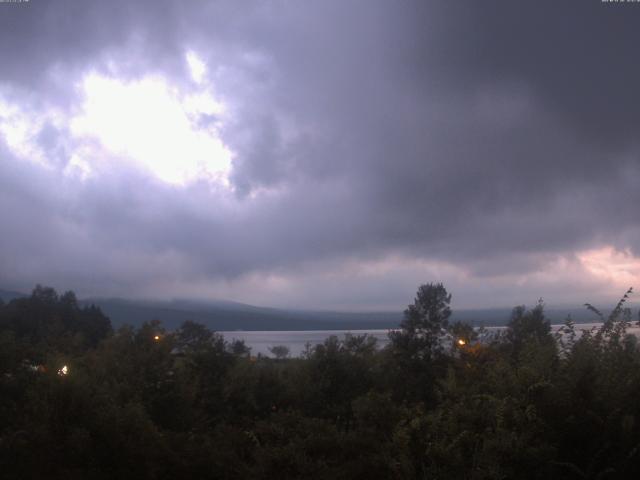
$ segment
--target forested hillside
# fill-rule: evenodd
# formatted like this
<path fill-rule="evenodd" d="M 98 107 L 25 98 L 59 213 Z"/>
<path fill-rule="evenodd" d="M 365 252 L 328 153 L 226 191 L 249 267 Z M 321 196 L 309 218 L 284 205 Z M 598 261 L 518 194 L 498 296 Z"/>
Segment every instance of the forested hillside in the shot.
<path fill-rule="evenodd" d="M 231 343 L 198 323 L 188 322 L 169 332 L 157 321 L 114 329 L 98 307 L 81 307 L 72 292 L 59 295 L 54 290 L 37 286 L 31 296 L 0 305 L 0 461 L 3 478 L 94 479 L 128 478 L 151 479 L 191 478 L 196 479 L 357 479 L 638 478 L 640 471 L 640 353 L 635 336 L 625 334 L 632 318 L 623 298 L 608 316 L 589 306 L 603 321 L 602 328 L 580 335 L 569 319 L 561 333 L 553 336 L 541 302 L 532 309 L 514 308 L 506 333 L 481 342 L 470 325 L 449 322 L 451 297 L 440 283 L 420 286 L 414 303 L 406 308 L 400 331 L 390 332 L 390 344 L 382 350 L 367 336 L 332 337 L 320 345 L 310 346 L 301 358 L 287 358 L 284 350 L 278 358 L 254 357 L 243 343 Z"/>

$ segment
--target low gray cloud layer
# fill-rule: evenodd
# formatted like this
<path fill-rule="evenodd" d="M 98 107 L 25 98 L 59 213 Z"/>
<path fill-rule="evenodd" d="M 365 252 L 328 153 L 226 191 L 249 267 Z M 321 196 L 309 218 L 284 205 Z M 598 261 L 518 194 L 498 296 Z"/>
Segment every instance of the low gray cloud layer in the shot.
<path fill-rule="evenodd" d="M 0 153 L 0 199 L 3 232 L 0 236 L 0 285 L 22 288 L 38 280 L 76 289 L 88 294 L 222 296 L 273 304 L 346 306 L 381 307 L 406 303 L 412 294 L 405 283 L 446 279 L 478 305 L 501 305 L 549 291 L 549 277 L 514 287 L 513 275 L 534 277 L 555 271 L 565 284 L 591 292 L 609 280 L 605 276 L 585 285 L 558 274 L 559 257 L 579 276 L 588 271 L 575 259 L 583 252 L 610 246 L 622 250 L 632 264 L 638 251 L 638 146 L 640 69 L 634 55 L 640 39 L 640 9 L 635 5 L 603 4 L 597 1 L 553 2 L 299 2 L 55 1 L 33 0 L 26 4 L 0 4 L 0 97 L 32 119 L 54 110 L 58 119 L 34 125 L 30 137 L 46 158 L 46 166 L 28 161 L 6 135 Z M 221 140 L 233 154 L 228 188 L 202 179 L 178 186 L 163 182 L 145 170 L 116 158 L 82 178 L 65 170 L 81 143 L 64 120 L 76 114 L 83 100 L 78 85 L 89 71 L 125 82 L 156 74 L 185 93 L 196 89 L 184 58 L 193 49 L 207 65 L 207 83 L 228 108 L 225 116 L 199 115 L 196 124 L 203 128 L 215 123 Z M 82 146 L 82 155 L 89 161 L 105 152 Z M 574 300 L 558 293 L 556 301 Z"/>

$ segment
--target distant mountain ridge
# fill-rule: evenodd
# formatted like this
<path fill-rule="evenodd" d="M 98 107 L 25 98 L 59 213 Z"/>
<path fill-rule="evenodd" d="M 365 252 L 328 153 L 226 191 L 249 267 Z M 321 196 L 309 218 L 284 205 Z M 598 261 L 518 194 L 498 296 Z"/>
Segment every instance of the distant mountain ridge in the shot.
<path fill-rule="evenodd" d="M 118 299 L 105 299 L 95 298 L 82 301 L 86 304 L 94 304 L 100 307 L 106 315 L 110 317 L 115 327 L 127 323 L 135 325 L 154 319 L 161 320 L 168 329 L 177 328 L 184 320 L 192 320 L 206 325 L 213 330 L 222 331 L 245 330 L 358 330 L 398 328 L 403 316 L 403 312 L 348 312 L 301 310 L 290 310 L 262 307 L 232 302 L 195 302 L 183 300 L 163 301 L 138 301 Z M 450 321 L 462 321 L 477 326 L 503 326 L 507 324 L 513 311 L 510 307 L 491 309 L 454 310 Z M 569 314 L 576 323 L 598 322 L 598 318 L 586 309 L 549 308 L 544 312 L 552 324 L 562 324 Z"/>
<path fill-rule="evenodd" d="M 22 293 L 14 291 L 4 290 L 0 289 L 0 299 L 7 303 L 14 299 L 19 298 L 23 298 L 29 295 Z"/>
<path fill-rule="evenodd" d="M 109 318 L 115 328 L 128 323 L 135 326 L 154 319 L 160 320 L 167 329 L 175 329 L 187 320 L 199 322 L 216 331 L 227 331 L 242 330 L 246 331 L 307 330 L 362 330 L 398 328 L 403 316 L 402 310 L 395 312 L 349 312 L 282 309 L 255 306 L 231 301 L 203 301 L 175 299 L 167 301 L 135 300 L 95 297 L 80 300 L 81 305 L 97 305 Z M 450 321 L 458 320 L 477 326 L 504 326 L 509 320 L 512 308 L 496 308 L 492 309 L 454 310 Z M 547 308 L 545 312 L 551 323 L 562 323 L 569 314 L 576 323 L 594 322 L 599 319 L 585 309 L 561 309 Z M 23 293 L 0 289 L 0 298 L 6 302 L 29 295 Z"/>
<path fill-rule="evenodd" d="M 137 325 L 145 321 L 156 319 L 161 320 L 168 329 L 176 328 L 186 320 L 192 320 L 206 325 L 213 330 L 222 331 L 245 330 L 325 330 L 394 328 L 398 326 L 402 316 L 400 313 L 392 312 L 359 313 L 337 312 L 297 311 L 262 307 L 226 301 L 208 302 L 195 302 L 183 300 L 163 301 L 139 301 L 116 299 L 91 298 L 82 301 L 83 304 L 94 304 L 100 307 L 116 327 L 126 323 Z"/>

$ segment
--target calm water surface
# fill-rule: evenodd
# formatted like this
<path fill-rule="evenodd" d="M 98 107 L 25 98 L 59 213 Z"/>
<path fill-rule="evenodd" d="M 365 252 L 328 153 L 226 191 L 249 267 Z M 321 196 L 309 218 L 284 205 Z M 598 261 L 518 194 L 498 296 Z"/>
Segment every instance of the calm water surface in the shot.
<path fill-rule="evenodd" d="M 224 335 L 225 339 L 229 341 L 233 339 L 244 340 L 247 346 L 251 347 L 251 354 L 254 355 L 260 354 L 265 355 L 270 355 L 269 348 L 274 346 L 281 345 L 287 346 L 290 350 L 290 356 L 298 356 L 304 351 L 305 346 L 308 342 L 314 345 L 322 343 L 333 334 L 342 340 L 346 334 L 361 335 L 368 334 L 377 338 L 379 347 L 382 347 L 388 343 L 387 333 L 387 329 L 382 330 L 334 330 L 312 331 L 241 331 L 219 332 Z"/>
<path fill-rule="evenodd" d="M 333 334 L 342 340 L 346 334 L 361 335 L 368 334 L 378 339 L 378 347 L 384 347 L 388 342 L 388 329 L 379 329 L 377 330 L 331 330 L 309 331 L 232 331 L 220 332 L 228 342 L 234 339 L 243 340 L 250 347 L 252 355 L 270 355 L 269 347 L 283 345 L 289 348 L 291 356 L 299 356 L 304 350 L 307 343 L 314 345 L 322 343 Z M 596 323 L 576 324 L 576 331 L 587 330 L 600 325 Z M 630 327 L 627 332 L 640 336 L 640 327 Z M 488 332 L 498 332 L 506 327 L 485 327 Z M 562 325 L 552 325 L 552 331 L 556 331 Z"/>

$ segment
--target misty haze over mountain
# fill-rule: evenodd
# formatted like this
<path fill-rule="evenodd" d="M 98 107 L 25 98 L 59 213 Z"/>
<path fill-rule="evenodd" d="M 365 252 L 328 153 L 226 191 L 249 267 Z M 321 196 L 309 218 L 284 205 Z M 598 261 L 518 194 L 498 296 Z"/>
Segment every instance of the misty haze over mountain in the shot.
<path fill-rule="evenodd" d="M 199 322 L 216 331 L 253 330 L 360 330 L 397 328 L 402 318 L 403 310 L 382 312 L 350 312 L 310 310 L 289 310 L 254 306 L 235 302 L 223 301 L 197 301 L 183 300 L 159 301 L 110 298 L 88 298 L 79 300 L 82 305 L 98 305 L 110 319 L 113 325 L 117 327 L 125 324 L 140 325 L 145 321 L 160 320 L 168 329 L 175 329 L 187 320 Z M 508 308 L 496 308 L 492 309 L 472 309 L 453 311 L 452 321 L 462 321 L 477 326 L 503 326 L 508 322 L 512 310 Z M 584 308 L 547 308 L 546 313 L 551 322 L 557 324 L 562 323 L 569 314 L 576 323 L 586 323 L 598 321 L 597 317 Z M 6 302 L 14 298 L 20 298 L 28 295 L 23 293 L 0 290 L 0 298 Z"/>

